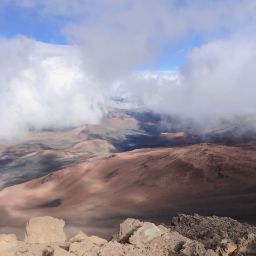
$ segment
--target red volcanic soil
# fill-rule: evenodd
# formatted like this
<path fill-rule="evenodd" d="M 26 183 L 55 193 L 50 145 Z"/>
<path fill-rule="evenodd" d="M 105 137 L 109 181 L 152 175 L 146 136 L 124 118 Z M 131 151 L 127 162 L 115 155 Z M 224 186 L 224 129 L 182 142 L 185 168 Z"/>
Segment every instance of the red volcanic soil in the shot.
<path fill-rule="evenodd" d="M 82 225 L 87 233 L 93 232 L 101 235 L 113 233 L 112 227 L 126 217 L 133 217 L 164 222 L 170 220 L 171 216 L 177 213 L 191 213 L 224 215 L 250 221 L 256 219 L 256 149 L 252 147 L 232 147 L 209 144 L 197 144 L 197 145 L 175 148 L 145 149 L 115 154 L 102 158 L 94 158 L 88 161 L 59 171 L 38 179 L 4 189 L 0 193 L 0 206 L 3 218 L 0 225 L 7 225 L 9 220 L 13 224 L 15 219 L 21 218 L 26 219 L 32 215 L 49 215 L 56 216 L 66 219 L 71 226 Z"/>

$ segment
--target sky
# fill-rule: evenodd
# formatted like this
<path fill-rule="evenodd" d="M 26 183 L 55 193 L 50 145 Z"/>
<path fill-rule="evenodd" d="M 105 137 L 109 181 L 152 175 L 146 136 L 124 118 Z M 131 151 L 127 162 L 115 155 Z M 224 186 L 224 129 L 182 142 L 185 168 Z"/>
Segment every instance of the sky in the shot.
<path fill-rule="evenodd" d="M 98 123 L 111 104 L 111 99 L 118 97 L 124 98 L 133 107 L 143 107 L 159 113 L 174 115 L 192 119 L 201 124 L 215 125 L 221 120 L 242 115 L 254 115 L 256 111 L 256 102 L 254 98 L 256 91 L 256 34 L 256 1 L 251 0 L 74 0 L 0 0 L 0 107 L 1 115 L 0 140 L 14 140 L 22 136 L 30 129 L 61 128 L 77 126 L 86 123 Z"/>

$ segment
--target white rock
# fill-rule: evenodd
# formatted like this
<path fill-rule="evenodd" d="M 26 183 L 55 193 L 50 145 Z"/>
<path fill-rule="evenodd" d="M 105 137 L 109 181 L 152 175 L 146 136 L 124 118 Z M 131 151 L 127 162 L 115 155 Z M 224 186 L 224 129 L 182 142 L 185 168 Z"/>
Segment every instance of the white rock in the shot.
<path fill-rule="evenodd" d="M 65 224 L 63 220 L 47 216 L 45 217 L 39 217 L 31 218 L 27 223 L 26 228 L 25 241 L 29 243 L 60 243 L 65 241 L 66 237 L 63 229 Z"/>
<path fill-rule="evenodd" d="M 140 227 L 144 224 L 143 223 L 136 219 L 129 218 L 120 224 L 120 229 L 118 237 L 119 242 L 120 241 L 128 241 L 129 237 Z"/>
<path fill-rule="evenodd" d="M 152 223 L 145 222 L 142 226 L 136 230 L 130 238 L 129 241 L 130 243 L 139 247 L 142 246 L 151 241 L 155 238 L 160 237 L 162 234 L 161 230 L 154 224 Z"/>

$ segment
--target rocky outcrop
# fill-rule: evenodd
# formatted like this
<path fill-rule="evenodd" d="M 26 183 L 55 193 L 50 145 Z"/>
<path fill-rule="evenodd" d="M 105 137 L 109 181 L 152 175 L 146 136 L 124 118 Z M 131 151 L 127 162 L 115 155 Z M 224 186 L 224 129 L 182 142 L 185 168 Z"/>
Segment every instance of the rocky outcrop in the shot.
<path fill-rule="evenodd" d="M 192 216 L 190 215 L 181 214 L 171 220 L 171 226 L 172 229 L 189 238 L 203 243 L 206 248 L 211 249 L 217 249 L 218 246 L 222 246 L 224 244 L 229 244 L 228 247 L 232 247 L 232 241 L 236 244 L 238 244 L 241 238 L 247 237 L 249 234 L 254 233 L 256 234 L 256 227 L 248 224 L 243 224 L 233 219 L 226 217 L 221 218 L 216 216 L 204 217 L 197 214 Z"/>
<path fill-rule="evenodd" d="M 29 243 L 54 243 L 63 242 L 67 239 L 63 230 L 65 223 L 63 220 L 58 219 L 48 216 L 45 217 L 36 217 L 29 220 L 26 226 L 25 241 Z"/>
<path fill-rule="evenodd" d="M 129 218 L 124 221 L 124 222 L 120 224 L 120 230 L 118 236 L 118 241 L 120 242 L 124 242 L 128 241 L 129 238 L 134 232 L 136 230 L 144 224 L 138 220 L 130 218 Z"/>
<path fill-rule="evenodd" d="M 241 239 L 240 240 L 235 251 L 236 254 L 240 256 L 241 255 L 256 255 L 256 233 L 252 234 L 250 234 L 246 237 Z"/>
<path fill-rule="evenodd" d="M 158 225 L 148 222 L 144 222 L 134 219 L 128 219 L 121 223 L 119 233 L 113 237 L 111 241 L 95 236 L 89 236 L 82 232 L 67 240 L 63 229 L 65 224 L 63 220 L 50 217 L 41 217 L 33 218 L 27 223 L 26 230 L 25 241 L 18 241 L 15 235 L 11 234 L 4 234 L 0 235 L 0 256 L 256 256 L 256 228 L 246 224 L 242 224 L 229 218 L 193 216 L 185 215 L 180 215 L 172 219 L 171 226 Z"/>

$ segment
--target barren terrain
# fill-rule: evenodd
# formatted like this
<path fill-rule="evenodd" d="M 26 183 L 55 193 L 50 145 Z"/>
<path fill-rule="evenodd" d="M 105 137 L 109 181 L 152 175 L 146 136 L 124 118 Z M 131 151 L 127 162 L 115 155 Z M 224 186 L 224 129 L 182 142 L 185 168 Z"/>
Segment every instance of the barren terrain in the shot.
<path fill-rule="evenodd" d="M 87 231 L 106 236 L 113 232 L 113 225 L 126 217 L 136 217 L 146 220 L 154 220 L 158 222 L 166 222 L 169 217 L 181 212 L 187 213 L 212 214 L 228 216 L 247 221 L 255 221 L 256 211 L 256 159 L 255 148 L 250 146 L 233 147 L 210 144 L 199 144 L 190 146 L 175 148 L 141 149 L 128 152 L 111 154 L 103 158 L 96 157 L 79 164 L 71 166 L 37 179 L 28 182 L 3 189 L 0 193 L 0 206 L 2 211 L 1 226 L 7 226 L 14 223 L 22 223 L 31 216 L 46 215 L 57 216 L 65 219 L 69 227 L 83 226 Z"/>

